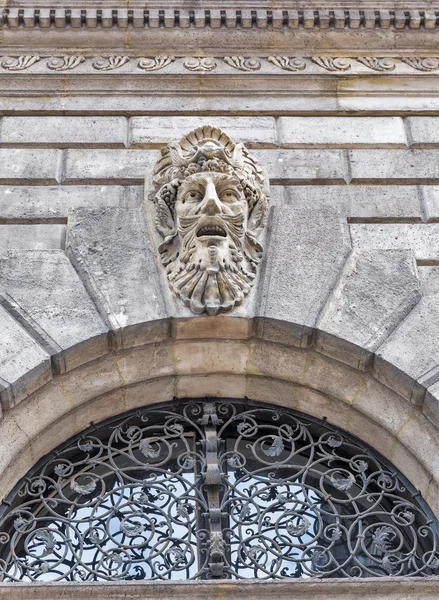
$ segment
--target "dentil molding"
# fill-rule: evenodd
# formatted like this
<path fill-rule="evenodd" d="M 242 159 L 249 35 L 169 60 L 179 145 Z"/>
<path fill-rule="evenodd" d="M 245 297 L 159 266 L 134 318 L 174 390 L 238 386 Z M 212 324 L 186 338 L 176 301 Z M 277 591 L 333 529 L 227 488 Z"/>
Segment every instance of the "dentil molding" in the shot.
<path fill-rule="evenodd" d="M 80 6 L 74 8 L 26 6 L 21 8 L 16 6 L 3 9 L 0 21 L 0 27 L 14 29 L 22 27 L 27 28 L 38 28 L 43 31 L 53 28 L 104 28 L 108 29 L 115 28 L 198 28 L 229 29 L 233 28 L 282 29 L 370 29 L 435 29 L 439 27 L 439 8 L 429 7 L 430 2 L 425 2 L 418 8 L 386 8 L 379 4 L 362 9 L 334 6 L 322 9 L 311 7 L 302 9 L 288 8 L 245 8 L 237 9 L 226 6 L 222 8 L 126 8 L 107 6 L 103 8 Z"/>

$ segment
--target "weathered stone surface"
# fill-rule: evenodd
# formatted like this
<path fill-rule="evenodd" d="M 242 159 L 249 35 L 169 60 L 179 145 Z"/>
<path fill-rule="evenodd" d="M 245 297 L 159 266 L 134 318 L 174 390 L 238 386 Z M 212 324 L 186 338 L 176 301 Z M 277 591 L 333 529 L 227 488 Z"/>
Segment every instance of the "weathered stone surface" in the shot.
<path fill-rule="evenodd" d="M 402 395 L 416 404 L 421 403 L 425 393 L 425 389 L 439 381 L 439 339 L 437 335 L 437 325 L 439 321 L 439 294 L 436 286 L 431 283 L 423 286 L 424 296 L 404 320 L 377 351 L 377 356 L 374 367 L 374 375 L 384 383 Z M 434 272 L 429 275 L 434 276 Z"/>
<path fill-rule="evenodd" d="M 352 223 L 350 227 L 352 242 L 354 247 L 365 249 L 389 249 L 412 250 L 417 260 L 422 261 L 435 261 L 439 260 L 439 224 L 360 224 Z"/>
<path fill-rule="evenodd" d="M 20 322 L 54 358 L 55 364 L 59 373 L 68 370 L 104 354 L 108 349 L 106 329 L 83 285 L 64 252 L 54 250 L 50 251 L 9 251 L 0 258 L 0 287 L 7 295 L 15 316 Z"/>
<path fill-rule="evenodd" d="M 69 209 L 82 206 L 92 208 L 97 208 L 105 206 L 125 206 L 140 205 L 144 193 L 140 186 L 79 186 L 0 186 L 0 221 L 4 219 L 10 222 L 37 221 L 66 222 Z"/>
<path fill-rule="evenodd" d="M 159 155 L 156 150 L 104 150 L 70 149 L 66 151 L 65 175 L 63 180 L 63 184 L 75 184 L 79 183 L 136 185 L 142 183 L 145 172 L 157 159 Z M 267 168 L 271 180 L 275 183 L 304 183 L 308 181 L 324 183 L 328 181 L 341 183 L 346 181 L 343 152 L 339 150 L 256 150 L 252 152 L 260 164 Z"/>
<path fill-rule="evenodd" d="M 407 147 L 407 140 L 402 119 L 398 117 L 281 117 L 277 120 L 279 135 L 279 142 L 282 146 L 294 148 L 307 147 L 336 147 L 340 148 L 367 147 Z"/>
<path fill-rule="evenodd" d="M 418 278 L 413 254 L 409 251 L 387 250 L 354 250 L 346 263 L 336 287 L 333 291 L 319 320 L 318 327 L 317 349 L 322 352 L 345 362 L 357 368 L 365 368 L 369 366 L 373 353 L 421 298 L 420 284 Z"/>
<path fill-rule="evenodd" d="M 45 351 L 0 304 L 0 329 L 1 333 L 0 344 L 0 417 L 2 407 L 10 408 L 28 394 L 32 392 L 50 379 L 52 374 L 51 370 L 50 357 Z M 0 302 L 3 300 L 0 286 Z"/>
<path fill-rule="evenodd" d="M 303 203 L 295 206 L 286 201 L 284 205 L 275 207 L 271 227 L 271 236 L 267 247 L 266 276 L 259 290 L 260 299 L 256 314 L 271 319 L 288 321 L 294 327 L 289 333 L 292 337 L 291 343 L 298 346 L 306 345 L 311 331 L 316 325 L 319 314 L 336 282 L 340 270 L 350 250 L 349 232 L 346 221 L 338 207 L 329 205 L 318 205 L 314 208 Z M 259 335 L 267 339 L 273 339 L 265 325 L 263 331 L 259 330 Z"/>
<path fill-rule="evenodd" d="M 126 147 L 128 127 L 127 119 L 123 117 L 41 117 L 3 117 L 0 133 L 0 145 L 14 146 L 65 147 Z"/>
<path fill-rule="evenodd" d="M 168 316 L 161 293 L 156 262 L 149 243 L 145 220 L 141 207 L 121 208 L 112 207 L 95 210 L 83 208 L 72 211 L 68 229 L 67 252 L 81 274 L 89 292 L 115 332 L 118 346 L 123 347 L 156 341 L 167 335 L 167 326 L 155 322 Z"/>
<path fill-rule="evenodd" d="M 418 186 L 386 186 L 324 185 L 300 186 L 285 187 L 287 196 L 291 199 L 293 205 L 298 201 L 307 200 L 310 205 L 323 201 L 331 204 L 338 205 L 348 218 L 361 221 L 362 219 L 371 220 L 403 220 L 407 219 L 421 221 L 422 215 Z M 430 186 L 423 186 L 428 190 Z"/>
<path fill-rule="evenodd" d="M 266 168 L 271 182 L 276 184 L 282 183 L 286 185 L 295 183 L 318 182 L 322 183 L 329 182 L 336 182 L 341 183 L 345 182 L 346 178 L 343 153 L 341 150 L 255 150 L 254 153 L 260 164 Z"/>
<path fill-rule="evenodd" d="M 213 600 L 218 593 L 225 600 L 233 600 L 238 594 L 244 600 L 252 600 L 256 597 L 269 597 L 275 590 L 277 600 L 289 600 L 292 595 L 303 600 L 399 600 L 437 600 L 437 581 L 433 578 L 418 579 L 395 577 L 382 577 L 379 582 L 365 578 L 330 579 L 310 581 L 306 579 L 295 579 L 273 583 L 261 580 L 251 581 L 240 580 L 236 582 L 224 580 L 214 581 L 177 581 L 173 582 L 151 581 L 118 581 L 91 583 L 86 582 L 77 586 L 62 582 L 36 582 L 20 584 L 3 584 L 0 589 L 0 600 L 56 600 L 67 595 L 73 600 L 87 600 L 92 596 L 100 599 L 115 600 L 129 595 L 132 600 L 155 600 L 158 596 L 163 600 Z"/>
<path fill-rule="evenodd" d="M 439 221 L 439 186 L 421 186 L 420 191 L 423 202 L 423 206 L 425 214 L 425 219 L 429 222 L 435 222 Z"/>
<path fill-rule="evenodd" d="M 0 252 L 7 250 L 38 250 L 61 249 L 64 245 L 66 226 L 57 224 L 45 224 L 27 225 L 23 224 L 15 225 L 0 225 Z"/>
<path fill-rule="evenodd" d="M 154 163 L 158 156 L 157 151 L 129 150 L 66 150 L 66 158 L 64 184 L 73 184 L 78 183 L 82 184 L 93 183 L 118 185 L 142 184 L 145 170 Z"/>
<path fill-rule="evenodd" d="M 349 150 L 349 157 L 352 182 L 357 183 L 381 183 L 385 181 L 409 183 L 439 183 L 439 150 Z"/>
<path fill-rule="evenodd" d="M 406 120 L 410 145 L 415 148 L 430 148 L 439 147 L 439 117 L 427 117 L 408 117 Z"/>
<path fill-rule="evenodd" d="M 62 151 L 53 149 L 31 149 L 0 148 L 0 184 L 6 184 L 21 183 L 22 185 L 27 183 L 50 184 L 55 184 L 60 181 L 62 164 Z"/>
<path fill-rule="evenodd" d="M 130 121 L 130 147 L 161 147 L 172 140 L 177 141 L 188 132 L 203 125 L 210 125 L 222 129 L 232 138 L 243 142 L 250 147 L 274 147 L 278 144 L 274 117 L 174 117 L 163 119 L 163 117 L 132 117 Z"/>

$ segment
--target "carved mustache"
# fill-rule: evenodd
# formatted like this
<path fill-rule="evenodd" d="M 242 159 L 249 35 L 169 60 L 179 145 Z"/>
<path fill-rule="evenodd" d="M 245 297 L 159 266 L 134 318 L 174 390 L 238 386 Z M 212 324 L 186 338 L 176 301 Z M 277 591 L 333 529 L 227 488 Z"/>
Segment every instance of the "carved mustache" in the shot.
<path fill-rule="evenodd" d="M 224 215 L 212 217 L 196 216 L 180 217 L 179 222 L 179 232 L 184 236 L 185 236 L 197 229 L 196 235 L 199 237 L 203 235 L 218 235 L 224 237 L 226 237 L 228 230 L 231 235 L 239 235 L 243 228 L 245 217 L 243 213 L 236 215 Z"/>

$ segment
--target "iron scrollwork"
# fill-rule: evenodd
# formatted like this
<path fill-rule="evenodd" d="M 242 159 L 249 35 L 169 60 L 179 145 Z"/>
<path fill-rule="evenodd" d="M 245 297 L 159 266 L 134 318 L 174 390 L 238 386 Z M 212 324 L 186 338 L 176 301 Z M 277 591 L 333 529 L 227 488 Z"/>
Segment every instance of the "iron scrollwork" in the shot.
<path fill-rule="evenodd" d="M 155 579 L 255 578 L 264 579 L 341 577 L 428 576 L 437 574 L 439 567 L 437 523 L 408 482 L 361 443 L 327 425 L 282 408 L 244 401 L 188 401 L 142 409 L 91 429 L 54 452 L 34 472 L 29 474 L 0 510 L 0 581 L 85 581 Z"/>

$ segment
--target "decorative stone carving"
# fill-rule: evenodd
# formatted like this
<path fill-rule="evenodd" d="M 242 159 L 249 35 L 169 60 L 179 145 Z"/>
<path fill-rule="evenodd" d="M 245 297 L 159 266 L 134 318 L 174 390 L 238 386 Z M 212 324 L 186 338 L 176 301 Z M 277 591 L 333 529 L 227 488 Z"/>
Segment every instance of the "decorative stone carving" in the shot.
<path fill-rule="evenodd" d="M 40 56 L 36 55 L 22 55 L 24 56 L 12 57 L 6 57 L 2 59 L 0 63 L 2 68 L 11 71 L 18 71 L 27 69 L 40 60 Z"/>
<path fill-rule="evenodd" d="M 242 143 L 235 144 L 221 129 L 204 125 L 182 138 L 179 143 L 171 142 L 163 149 L 154 171 L 154 189 L 150 198 L 154 201 L 155 211 L 154 219 L 156 227 L 163 240 L 158 249 L 172 290 L 196 314 L 206 313 L 212 315 L 231 310 L 242 302 L 251 289 L 263 251 L 259 238 L 265 226 L 268 203 L 268 185 L 259 166 Z"/>
<path fill-rule="evenodd" d="M 92 65 L 94 69 L 102 71 L 114 70 L 119 68 L 131 60 L 128 56 L 117 56 L 113 55 L 106 57 L 100 57 L 94 61 L 93 61 Z"/>
<path fill-rule="evenodd" d="M 336 58 L 328 56 L 313 56 L 312 61 L 319 66 L 329 71 L 345 71 L 351 69 L 351 64 L 347 59 L 343 58 Z"/>
<path fill-rule="evenodd" d="M 195 57 L 193 58 L 189 58 L 185 60 L 184 65 L 185 68 L 192 71 L 212 71 L 217 67 L 217 63 L 214 58 L 199 58 Z"/>
<path fill-rule="evenodd" d="M 71 70 L 73 69 L 85 61 L 85 57 L 81 55 L 77 56 L 73 55 L 71 56 L 56 57 L 52 57 L 47 61 L 47 66 L 50 70 L 59 71 Z"/>
<path fill-rule="evenodd" d="M 415 69 L 421 71 L 426 72 L 430 72 L 438 70 L 439 66 L 439 58 L 431 57 L 422 58 L 420 57 L 402 57 L 401 60 L 403 62 Z"/>
<path fill-rule="evenodd" d="M 224 56 L 224 61 L 231 66 L 242 71 L 255 71 L 261 69 L 261 63 L 258 59 L 254 58 L 246 58 L 242 56 Z"/>
<path fill-rule="evenodd" d="M 138 62 L 138 68 L 147 71 L 156 71 L 161 69 L 172 63 L 176 59 L 172 56 L 158 56 L 160 57 L 148 58 L 141 58 Z"/>
<path fill-rule="evenodd" d="M 295 72 L 304 70 L 306 67 L 306 62 L 301 58 L 296 57 L 290 58 L 286 56 L 269 56 L 267 60 L 273 64 L 284 70 L 291 71 Z"/>
<path fill-rule="evenodd" d="M 369 68 L 376 71 L 385 72 L 393 71 L 395 69 L 395 65 L 394 61 L 389 58 L 384 57 L 382 58 L 367 56 L 363 56 L 361 57 L 357 57 L 357 60 L 364 65 Z"/>

